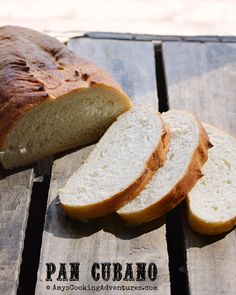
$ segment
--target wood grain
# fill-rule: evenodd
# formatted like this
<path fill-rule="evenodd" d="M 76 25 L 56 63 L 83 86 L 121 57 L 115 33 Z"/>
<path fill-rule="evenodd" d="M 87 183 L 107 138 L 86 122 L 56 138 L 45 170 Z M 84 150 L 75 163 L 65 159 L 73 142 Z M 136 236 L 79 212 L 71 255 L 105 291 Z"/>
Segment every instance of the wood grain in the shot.
<path fill-rule="evenodd" d="M 9 176 L 1 180 L 0 181 L 0 223 L 1 229 L 0 252 L 0 262 L 1 266 L 0 271 L 0 294 L 9 295 L 16 294 L 17 290 L 23 247 L 29 207 L 33 180 L 33 170 L 29 169 Z"/>
<path fill-rule="evenodd" d="M 51 31 L 45 30 L 44 32 L 58 39 L 62 42 L 68 42 L 72 38 L 82 38 L 86 37 L 92 39 L 126 40 L 137 41 L 152 41 L 156 42 L 161 41 L 166 42 L 171 41 L 176 42 L 174 41 L 181 42 L 205 42 L 228 43 L 236 43 L 236 36 L 224 35 L 220 36 L 208 35 L 184 36 L 178 35 L 167 35 L 145 34 L 119 33 L 107 32 L 99 32 L 93 31 L 89 32 L 75 31 Z"/>
<path fill-rule="evenodd" d="M 162 41 L 164 42 L 169 41 L 188 42 L 214 42 L 221 43 L 219 42 L 228 43 L 235 43 L 236 41 L 236 36 L 222 35 L 224 36 L 208 35 L 195 35 L 186 36 L 188 35 L 183 36 L 179 35 L 168 35 L 146 34 L 140 34 L 124 33 L 102 32 L 98 32 L 94 31 L 96 32 L 84 32 L 84 36 L 91 38 L 100 39 L 109 39 L 124 40 L 151 41 Z M 82 35 L 80 31 L 76 36 L 75 32 L 68 33 L 70 32 L 66 32 L 67 37 L 67 41 L 69 35 L 74 38 L 78 36 L 79 37 Z M 60 37 L 64 37 L 58 33 L 57 33 L 52 34 L 56 37 L 58 36 Z"/>
<path fill-rule="evenodd" d="M 169 103 L 169 108 L 186 109 L 194 111 L 199 116 L 202 121 L 210 123 L 220 128 L 222 128 L 235 135 L 236 133 L 236 100 L 235 96 L 236 90 L 236 44 L 199 43 L 188 43 L 178 42 L 172 43 L 168 42 L 163 44 L 163 52 Z"/>
<path fill-rule="evenodd" d="M 115 214 L 86 223 L 72 221 L 64 215 L 58 200 L 58 189 L 62 187 L 68 178 L 85 159 L 92 147 L 88 147 L 82 150 L 69 154 L 55 161 L 53 167 L 43 238 L 38 278 L 36 288 L 36 294 L 57 294 L 53 290 L 53 285 L 71 285 L 70 281 L 60 282 L 56 281 L 57 274 L 53 276 L 53 282 L 46 282 L 46 263 L 53 262 L 58 267 L 60 263 L 66 263 L 69 272 L 69 262 L 80 262 L 80 282 L 71 282 L 78 286 L 82 284 L 86 285 L 98 286 L 102 284 L 112 286 L 134 286 L 143 288 L 147 285 L 154 288 L 158 287 L 158 290 L 148 290 L 148 294 L 170 294 L 170 289 L 167 248 L 165 236 L 165 227 L 162 219 L 136 228 L 126 228 Z M 154 49 L 152 43 L 142 42 L 76 39 L 69 41 L 69 46 L 82 55 L 91 59 L 108 71 L 122 86 L 136 103 L 147 103 L 157 108 L 157 94 L 155 73 Z M 94 262 L 107 262 L 114 263 L 119 262 L 125 269 L 126 263 L 133 263 L 142 262 L 148 263 L 152 262 L 156 263 L 158 270 L 158 277 L 156 281 L 145 280 L 147 282 L 135 281 L 128 282 L 123 280 L 119 282 L 110 281 L 106 282 L 102 280 L 95 282 L 91 276 L 91 267 Z M 65 290 L 63 294 L 95 294 L 95 291 L 69 291 Z M 124 294 L 124 291 L 116 290 L 110 291 L 105 289 L 98 294 Z M 126 291 L 125 294 L 144 294 L 144 290 L 138 290 Z M 45 288 L 48 284 L 50 291 Z"/>
<path fill-rule="evenodd" d="M 157 91 L 156 86 L 155 69 L 154 50 L 151 42 L 138 42 L 114 40 L 94 40 L 87 38 L 82 38 L 78 39 L 70 39 L 67 46 L 83 57 L 88 58 L 112 75 L 116 81 L 130 97 L 132 101 L 136 103 L 150 105 L 158 109 Z"/>
<path fill-rule="evenodd" d="M 169 107 L 179 109 L 188 109 L 196 112 L 203 121 L 224 129 L 236 135 L 236 99 L 235 95 L 236 91 L 236 44 L 196 43 L 172 43 L 168 42 L 163 45 L 163 56 L 167 86 Z M 187 264 L 191 294 L 200 294 L 204 295 L 213 294 L 235 294 L 236 286 L 236 231 L 234 230 L 226 235 L 215 237 L 205 237 L 192 232 L 184 217 L 183 221 L 187 255 Z"/>

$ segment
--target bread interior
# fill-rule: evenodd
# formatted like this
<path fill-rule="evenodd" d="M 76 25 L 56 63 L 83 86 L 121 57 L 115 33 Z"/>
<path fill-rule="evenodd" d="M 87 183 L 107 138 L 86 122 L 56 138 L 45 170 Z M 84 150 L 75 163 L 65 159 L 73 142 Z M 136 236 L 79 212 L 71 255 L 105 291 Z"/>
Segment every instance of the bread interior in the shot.
<path fill-rule="evenodd" d="M 28 164 L 53 153 L 57 153 L 75 147 L 91 143 L 97 141 L 115 119 L 116 117 L 129 108 L 129 100 L 125 95 L 121 100 L 121 94 L 113 89 L 108 87 L 93 87 L 93 88 L 76 91 L 55 99 L 51 99 L 38 105 L 23 115 L 16 123 L 9 133 L 1 150 L 2 164 L 7 168 Z"/>

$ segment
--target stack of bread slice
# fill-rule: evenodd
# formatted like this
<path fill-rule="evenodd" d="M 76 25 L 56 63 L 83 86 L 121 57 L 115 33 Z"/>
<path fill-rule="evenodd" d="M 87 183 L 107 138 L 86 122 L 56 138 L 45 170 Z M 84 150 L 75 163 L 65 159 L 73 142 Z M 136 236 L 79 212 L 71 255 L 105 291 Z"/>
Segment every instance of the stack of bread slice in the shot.
<path fill-rule="evenodd" d="M 113 123 L 98 143 L 86 161 L 69 179 L 64 188 L 61 189 L 59 193 L 61 203 L 66 213 L 73 218 L 83 220 L 106 215 L 118 209 L 137 195 L 145 186 L 151 178 L 156 170 L 162 165 L 165 159 L 169 142 L 169 132 L 162 117 L 157 113 L 151 110 L 140 108 L 134 108 L 129 111 L 119 116 L 117 121 Z"/>
<path fill-rule="evenodd" d="M 128 203 L 117 212 L 128 224 L 138 224 L 150 221 L 162 215 L 174 207 L 181 202 L 200 177 L 202 176 L 201 167 L 207 159 L 208 151 L 210 145 L 207 134 L 200 123 L 191 113 L 183 111 L 170 111 L 162 115 L 165 121 L 169 125 L 170 131 L 170 144 L 166 160 L 163 166 L 157 172 L 147 186 L 133 201 Z"/>
<path fill-rule="evenodd" d="M 209 228 L 223 215 L 230 221 L 223 221 L 227 226 L 220 226 L 220 230 L 215 231 L 210 229 L 204 230 L 208 214 L 207 203 L 216 205 L 218 201 L 217 196 L 210 196 L 212 190 L 214 176 L 206 176 L 202 178 L 203 174 L 217 173 L 215 165 L 216 155 L 221 147 L 217 147 L 217 151 L 213 150 L 208 162 L 208 150 L 212 147 L 211 140 L 218 145 L 217 141 L 210 131 L 210 140 L 204 127 L 195 115 L 187 111 L 171 110 L 161 115 L 155 111 L 142 107 L 135 107 L 118 117 L 99 142 L 86 161 L 69 179 L 64 187 L 59 192 L 59 198 L 66 214 L 74 219 L 85 220 L 102 216 L 116 211 L 127 225 L 136 225 L 156 219 L 176 206 L 188 195 L 189 212 L 189 219 L 193 229 L 205 234 L 212 234 L 222 232 L 231 228 L 235 225 L 235 198 L 233 198 L 233 183 L 235 183 L 235 152 L 227 153 L 226 161 L 233 170 L 224 173 L 234 173 L 228 177 L 226 182 L 230 189 L 230 194 L 225 187 L 225 198 L 219 198 L 219 203 L 228 200 L 223 211 L 210 217 Z M 229 137 L 230 145 L 235 147 L 235 139 Z M 222 135 L 221 146 L 226 135 Z M 214 127 L 206 127 L 208 131 Z M 204 187 L 205 191 L 201 188 L 205 182 Z M 203 182 L 198 179 L 205 179 Z"/>

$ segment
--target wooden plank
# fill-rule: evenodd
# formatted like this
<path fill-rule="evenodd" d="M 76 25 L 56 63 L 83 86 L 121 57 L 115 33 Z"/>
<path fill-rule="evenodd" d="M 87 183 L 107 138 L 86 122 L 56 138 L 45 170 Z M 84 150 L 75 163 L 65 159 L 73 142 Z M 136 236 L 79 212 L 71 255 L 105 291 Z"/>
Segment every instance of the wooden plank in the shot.
<path fill-rule="evenodd" d="M 68 42 L 72 38 L 82 38 L 86 37 L 92 39 L 126 40 L 137 41 L 161 41 L 165 42 L 169 41 L 178 42 L 209 42 L 236 43 L 236 36 L 226 35 L 225 36 L 209 35 L 184 36 L 178 35 L 166 35 L 144 34 L 120 33 L 109 32 L 83 31 L 49 31 L 45 30 L 44 32 L 58 39 L 62 42 Z"/>
<path fill-rule="evenodd" d="M 16 294 L 17 290 L 21 261 L 21 257 L 23 249 L 25 233 L 27 222 L 28 212 L 30 201 L 33 179 L 33 169 L 29 169 L 9 176 L 1 180 L 0 181 L 0 224 L 1 228 L 0 251 L 0 262 L 1 266 L 0 277 L 0 294 L 9 295 Z"/>
<path fill-rule="evenodd" d="M 196 112 L 203 121 L 211 123 L 228 131 L 235 135 L 236 133 L 236 106 L 235 102 L 236 84 L 236 44 L 196 43 L 166 43 L 163 45 L 163 55 L 168 95 L 169 107 L 179 109 L 188 109 Z M 236 286 L 236 231 L 234 230 L 224 236 L 212 237 L 206 237 L 193 233 L 184 219 L 184 232 L 186 241 L 187 259 L 187 263 L 191 294 L 235 294 Z"/>
<path fill-rule="evenodd" d="M 165 42 L 169 41 L 178 42 L 203 42 L 230 43 L 236 43 L 236 36 L 224 35 L 226 36 L 208 35 L 185 36 L 177 35 L 165 35 L 143 34 L 122 33 L 102 32 L 84 32 L 84 37 L 87 37 L 95 39 L 108 39 L 121 40 L 144 41 L 161 41 Z M 72 32 L 71 35 L 72 38 L 82 37 L 82 33 L 78 32 L 78 37 L 75 32 Z M 69 34 L 66 35 L 69 36 Z"/>
<path fill-rule="evenodd" d="M 102 32 L 88 32 L 87 31 L 86 36 L 90 38 L 103 39 L 110 39 L 127 40 L 148 41 L 180 41 L 201 42 L 236 42 L 236 37 L 234 36 L 206 36 L 202 35 L 198 36 L 192 36 L 170 35 L 166 35 L 144 34 L 140 34 L 124 33 Z"/>
<path fill-rule="evenodd" d="M 69 48 L 79 53 L 83 57 L 88 58 L 112 75 L 125 92 L 129 95 L 133 102 L 138 103 L 143 103 L 158 108 L 157 92 L 156 88 L 155 69 L 154 50 L 152 44 L 149 42 L 142 42 L 138 43 L 134 42 L 115 40 L 93 40 L 86 38 L 82 39 L 71 39 L 68 43 Z"/>
<path fill-rule="evenodd" d="M 134 229 L 126 228 L 115 214 L 86 223 L 72 221 L 64 215 L 57 197 L 58 191 L 76 168 L 83 162 L 91 148 L 89 147 L 59 159 L 54 162 L 43 238 L 39 271 L 35 294 L 54 294 L 53 287 L 60 285 L 68 286 L 73 283 L 77 286 L 85 285 L 98 286 L 107 284 L 111 287 L 130 286 L 144 288 L 148 286 L 153 290 L 148 290 L 148 294 L 170 294 L 167 247 L 165 236 L 165 228 L 163 221 L 157 221 Z M 117 81 L 121 83 L 123 87 L 136 102 L 147 102 L 157 107 L 157 97 L 155 75 L 154 49 L 151 43 L 141 43 L 122 41 L 76 39 L 69 42 L 69 46 L 84 56 L 94 60 L 114 76 Z M 94 281 L 91 275 L 91 267 L 94 262 L 103 263 L 101 262 L 120 263 L 124 269 L 127 263 L 134 263 L 142 262 L 147 263 L 151 262 L 156 263 L 158 270 L 158 278 L 154 282 L 148 279 L 144 282 L 138 281 L 123 281 L 117 282 L 111 280 L 107 282 L 102 280 Z M 69 271 L 69 262 L 80 262 L 80 282 L 61 282 L 56 281 L 58 273 L 54 275 L 51 282 L 46 281 L 46 263 L 55 263 L 56 267 L 61 263 L 66 263 Z M 95 291 L 86 291 L 80 290 L 76 292 L 64 290 L 64 294 L 95 294 Z M 124 294 L 124 291 L 114 290 L 105 290 L 100 294 Z M 144 290 L 138 291 L 125 291 L 125 294 L 144 294 Z M 51 289 L 47 293 L 47 286 Z"/>

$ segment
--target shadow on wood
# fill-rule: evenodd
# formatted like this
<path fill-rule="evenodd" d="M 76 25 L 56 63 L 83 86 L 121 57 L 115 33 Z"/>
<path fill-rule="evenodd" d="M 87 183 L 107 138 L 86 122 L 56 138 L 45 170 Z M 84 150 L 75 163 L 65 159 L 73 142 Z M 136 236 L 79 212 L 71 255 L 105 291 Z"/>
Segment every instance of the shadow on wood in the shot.
<path fill-rule="evenodd" d="M 191 235 L 191 240 L 190 238 L 187 244 L 186 242 L 186 247 L 187 249 L 192 248 L 202 248 L 206 247 L 211 244 L 213 244 L 219 241 L 224 239 L 228 233 L 229 234 L 232 231 L 234 231 L 234 229 L 227 233 L 219 235 L 213 236 L 208 236 L 202 235 L 193 231 L 188 223 L 186 213 L 184 209 L 182 215 L 185 233 L 190 237 Z"/>
<path fill-rule="evenodd" d="M 47 212 L 47 216 L 45 226 L 45 231 L 51 233 L 57 237 L 72 239 L 77 239 L 86 237 L 92 235 L 97 232 L 101 230 L 108 232 L 121 239 L 128 240 L 135 238 L 144 234 L 151 231 L 155 230 L 160 227 L 164 224 L 164 218 L 153 221 L 139 226 L 133 227 L 127 227 L 117 214 L 112 214 L 86 222 L 84 222 L 73 220 L 65 215 L 62 208 L 58 197 L 56 197 L 51 203 L 48 208 Z"/>
<path fill-rule="evenodd" d="M 19 167 L 12 169 L 5 169 L 0 162 L 0 180 L 4 179 L 9 176 L 17 174 L 17 173 L 26 171 L 34 168 L 35 167 L 31 164 L 32 165 L 28 165 L 23 167 Z"/>

